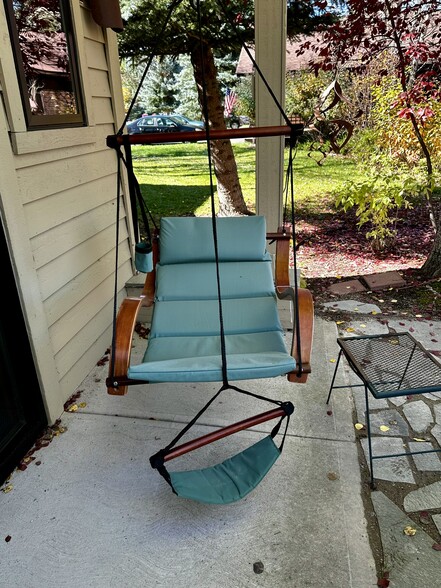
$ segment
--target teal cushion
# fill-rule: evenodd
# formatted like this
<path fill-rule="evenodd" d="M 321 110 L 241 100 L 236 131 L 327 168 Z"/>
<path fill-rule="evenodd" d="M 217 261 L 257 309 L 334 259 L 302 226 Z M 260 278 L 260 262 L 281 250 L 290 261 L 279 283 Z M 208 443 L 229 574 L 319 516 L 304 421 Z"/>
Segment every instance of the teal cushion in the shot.
<path fill-rule="evenodd" d="M 155 303 L 151 329 L 150 338 L 173 336 L 207 336 L 218 335 L 220 331 L 218 300 L 185 300 L 183 301 L 162 301 Z M 222 301 L 225 334 L 234 334 L 282 330 L 277 311 L 276 301 L 270 296 L 250 299 L 227 299 Z"/>
<path fill-rule="evenodd" d="M 192 336 L 160 337 L 150 339 L 144 357 L 143 362 L 156 362 L 174 360 L 181 358 L 202 358 L 221 354 L 220 335 L 215 336 Z M 254 333 L 227 335 L 225 339 L 226 351 L 228 355 L 240 355 L 277 352 L 287 354 L 283 334 L 279 331 L 266 331 Z"/>
<path fill-rule="evenodd" d="M 215 263 L 190 263 L 186 264 L 157 265 L 156 286 L 156 300 L 186 300 L 217 299 L 218 295 L 217 288 L 216 267 Z M 220 262 L 219 267 L 222 299 L 269 296 L 274 296 L 275 291 L 271 261 L 258 261 L 256 262 Z"/>
<path fill-rule="evenodd" d="M 160 225 L 160 258 L 162 265 L 179 263 L 215 261 L 215 258 L 211 217 L 162 217 Z M 228 217 L 216 219 L 218 237 L 219 257 L 220 261 L 258 261 L 266 258 L 266 227 L 265 218 L 261 216 L 251 216 L 249 217 Z"/>
<path fill-rule="evenodd" d="M 128 376 L 133 379 L 149 381 L 153 383 L 166 382 L 219 382 L 223 380 L 219 336 L 207 337 L 161 337 L 150 340 L 143 363 L 130 366 Z M 282 333 L 278 331 L 259 333 L 231 335 L 226 336 L 227 366 L 228 379 L 232 381 L 260 378 L 268 378 L 280 376 L 294 370 L 296 365 L 295 361 L 286 351 Z"/>
<path fill-rule="evenodd" d="M 180 472 L 170 472 L 171 483 L 178 496 L 209 504 L 228 504 L 236 501 L 246 496 L 260 483 L 280 455 L 280 451 L 276 446 L 270 435 L 247 449 L 220 464 L 205 469 Z"/>

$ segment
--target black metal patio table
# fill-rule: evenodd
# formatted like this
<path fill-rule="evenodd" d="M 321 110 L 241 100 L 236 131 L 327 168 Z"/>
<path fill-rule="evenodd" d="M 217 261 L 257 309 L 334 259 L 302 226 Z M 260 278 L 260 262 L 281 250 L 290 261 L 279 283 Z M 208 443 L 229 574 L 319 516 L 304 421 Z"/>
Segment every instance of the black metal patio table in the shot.
<path fill-rule="evenodd" d="M 441 391 L 441 364 L 408 332 L 358 336 L 337 339 L 340 350 L 329 392 L 327 402 L 328 404 L 333 389 L 360 386 L 364 386 L 365 390 L 366 414 L 366 421 L 371 479 L 371 487 L 374 487 L 373 460 L 389 457 L 394 457 L 437 452 L 441 449 L 435 449 L 373 456 L 372 449 L 369 408 L 369 398 L 368 391 L 377 399 L 437 392 Z M 344 355 L 353 371 L 361 379 L 362 384 L 339 386 L 334 385 L 339 364 L 342 355 Z"/>

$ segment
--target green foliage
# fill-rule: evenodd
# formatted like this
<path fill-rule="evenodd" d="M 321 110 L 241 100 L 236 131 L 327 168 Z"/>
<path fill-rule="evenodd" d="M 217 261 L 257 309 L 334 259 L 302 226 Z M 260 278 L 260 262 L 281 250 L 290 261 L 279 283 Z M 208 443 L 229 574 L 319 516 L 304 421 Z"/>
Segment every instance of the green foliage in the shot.
<path fill-rule="evenodd" d="M 298 116 L 305 122 L 310 121 L 314 115 L 314 109 L 317 105 L 320 95 L 330 81 L 330 77 L 328 73 L 320 71 L 317 76 L 308 71 L 299 71 L 286 74 L 286 101 L 285 110 L 289 116 Z"/>
<path fill-rule="evenodd" d="M 340 192 L 335 193 L 336 201 L 336 206 L 341 208 L 345 211 L 355 207 L 359 228 L 366 225 L 370 226 L 365 236 L 372 241 L 372 247 L 376 250 L 381 250 L 387 247 L 394 240 L 396 233 L 396 211 L 403 207 L 408 209 L 411 205 L 410 197 L 418 187 L 410 178 L 406 179 L 403 185 L 400 175 L 396 173 L 382 174 L 372 175 L 363 181 L 359 182 L 350 181 L 344 184 Z"/>
<path fill-rule="evenodd" d="M 411 121 L 407 114 L 411 109 L 416 117 L 420 132 L 435 166 L 441 167 L 441 105 L 439 99 L 433 96 L 427 96 L 416 104 L 409 103 L 409 109 L 404 109 L 400 101 L 401 85 L 397 77 L 385 76 L 372 90 L 373 99 L 371 117 L 373 129 L 375 129 L 377 146 L 387 152 L 392 161 L 398 161 L 407 165 L 410 169 L 417 166 L 423 155 L 421 145 L 416 135 Z"/>
<path fill-rule="evenodd" d="M 144 83 L 145 91 L 145 112 L 158 112 L 169 113 L 174 112 L 179 103 L 176 97 L 177 87 L 177 82 L 176 75 L 181 69 L 179 63 L 174 59 L 168 56 L 161 58 L 155 58 L 152 62 L 149 74 L 146 78 Z"/>
<path fill-rule="evenodd" d="M 198 96 L 196 84 L 190 58 L 184 55 L 179 58 L 179 62 L 181 66 L 181 71 L 176 75 L 177 85 L 177 92 L 176 96 L 178 101 L 177 112 L 178 112 L 193 119 L 201 119 L 201 109 L 198 100 Z"/>
<path fill-rule="evenodd" d="M 360 169 L 367 174 L 368 179 L 361 183 L 349 182 L 341 193 L 336 196 L 336 204 L 346 210 L 355 206 L 359 226 L 369 226 L 366 236 L 371 239 L 374 247 L 380 249 L 386 247 L 396 234 L 396 223 L 395 214 L 398 209 L 409 207 L 412 203 L 424 200 L 431 201 L 440 182 L 441 162 L 441 106 L 438 101 L 428 96 L 425 100 L 419 102 L 414 112 L 431 113 L 425 120 L 418 120 L 419 128 L 434 165 L 432 174 L 428 176 L 426 161 L 411 121 L 405 114 L 399 99 L 401 92 L 401 84 L 399 79 L 392 75 L 385 75 L 375 84 L 370 85 L 371 100 L 368 126 L 357 132 L 351 153 L 357 159 Z"/>
<path fill-rule="evenodd" d="M 251 121 L 255 121 L 255 104 L 253 92 L 253 78 L 250 76 L 240 78 L 236 85 L 236 91 L 238 98 L 237 104 L 235 108 L 235 112 L 239 115 L 244 115 L 249 117 Z"/>

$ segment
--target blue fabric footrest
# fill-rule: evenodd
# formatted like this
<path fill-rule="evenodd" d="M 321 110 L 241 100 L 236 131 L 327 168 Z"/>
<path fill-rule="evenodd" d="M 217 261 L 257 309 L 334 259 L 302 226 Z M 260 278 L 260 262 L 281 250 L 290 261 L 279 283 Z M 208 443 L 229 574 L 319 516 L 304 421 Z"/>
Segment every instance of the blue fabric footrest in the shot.
<path fill-rule="evenodd" d="M 178 472 L 169 472 L 171 482 L 174 490 L 178 496 L 210 504 L 228 504 L 243 498 L 253 490 L 263 479 L 280 455 L 280 451 L 275 444 L 271 436 L 267 436 L 242 452 L 213 467 L 197 470 Z"/>

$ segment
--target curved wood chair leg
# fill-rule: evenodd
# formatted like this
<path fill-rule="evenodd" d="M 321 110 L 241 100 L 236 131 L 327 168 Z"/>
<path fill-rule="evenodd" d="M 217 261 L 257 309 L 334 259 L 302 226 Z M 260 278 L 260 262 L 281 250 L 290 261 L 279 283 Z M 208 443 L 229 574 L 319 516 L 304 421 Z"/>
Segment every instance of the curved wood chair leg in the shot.
<path fill-rule="evenodd" d="M 298 288 L 298 297 L 299 317 L 294 329 L 293 334 L 292 355 L 295 359 L 297 364 L 301 364 L 301 373 L 296 372 L 290 372 L 287 376 L 289 381 L 295 383 L 305 383 L 311 370 L 310 364 L 313 338 L 314 318 L 314 307 L 312 294 L 309 290 L 302 288 Z M 300 328 L 300 354 L 297 342 L 297 329 Z"/>

